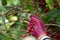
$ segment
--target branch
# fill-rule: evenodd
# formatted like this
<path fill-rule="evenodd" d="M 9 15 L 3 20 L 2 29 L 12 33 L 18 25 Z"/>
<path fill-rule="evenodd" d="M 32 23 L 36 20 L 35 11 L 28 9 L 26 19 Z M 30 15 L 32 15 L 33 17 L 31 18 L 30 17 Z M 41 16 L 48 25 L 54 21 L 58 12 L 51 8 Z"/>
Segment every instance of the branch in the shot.
<path fill-rule="evenodd" d="M 44 25 L 49 25 L 56 26 L 60 27 L 60 25 L 54 24 L 46 24 Z"/>

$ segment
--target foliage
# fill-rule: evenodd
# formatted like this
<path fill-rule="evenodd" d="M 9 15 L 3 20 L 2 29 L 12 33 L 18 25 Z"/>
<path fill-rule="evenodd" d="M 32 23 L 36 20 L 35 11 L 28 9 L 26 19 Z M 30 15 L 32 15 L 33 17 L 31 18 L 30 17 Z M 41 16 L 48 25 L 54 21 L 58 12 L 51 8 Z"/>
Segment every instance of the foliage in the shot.
<path fill-rule="evenodd" d="M 54 30 L 56 27 L 58 31 L 59 29 L 59 33 L 60 32 L 59 28 L 60 30 L 60 0 L 23 0 L 25 1 L 21 0 L 0 0 L 0 40 L 22 40 L 23 36 L 21 35 L 25 34 L 29 34 L 26 32 L 26 30 L 28 26 L 28 24 L 24 21 L 28 21 L 29 19 L 29 14 L 33 14 L 39 17 L 37 18 L 40 18 L 40 15 L 44 23 L 50 26 L 49 30 L 50 28 L 51 30 L 52 34 Z M 44 29 L 48 30 L 46 28 Z M 55 30 L 54 34 L 56 32 Z M 45 26 L 47 27 L 49 26 Z M 52 38 L 54 38 L 53 36 Z M 49 33 L 49 35 L 50 35 L 50 34 Z"/>

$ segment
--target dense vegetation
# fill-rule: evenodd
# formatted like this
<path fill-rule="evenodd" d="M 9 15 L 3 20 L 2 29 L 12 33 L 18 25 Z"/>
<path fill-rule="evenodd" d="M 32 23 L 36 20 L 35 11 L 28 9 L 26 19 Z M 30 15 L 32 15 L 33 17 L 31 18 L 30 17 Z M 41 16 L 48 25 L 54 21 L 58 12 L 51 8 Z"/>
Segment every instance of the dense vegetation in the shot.
<path fill-rule="evenodd" d="M 22 40 L 23 36 L 25 36 L 26 33 L 28 36 L 28 32 L 27 34 L 26 30 L 28 26 L 26 22 L 24 22 L 29 20 L 29 14 L 33 14 L 37 16 L 38 18 L 42 19 L 45 24 L 45 29 L 47 33 L 51 38 L 53 40 L 60 40 L 60 0 L 0 0 L 0 40 Z"/>

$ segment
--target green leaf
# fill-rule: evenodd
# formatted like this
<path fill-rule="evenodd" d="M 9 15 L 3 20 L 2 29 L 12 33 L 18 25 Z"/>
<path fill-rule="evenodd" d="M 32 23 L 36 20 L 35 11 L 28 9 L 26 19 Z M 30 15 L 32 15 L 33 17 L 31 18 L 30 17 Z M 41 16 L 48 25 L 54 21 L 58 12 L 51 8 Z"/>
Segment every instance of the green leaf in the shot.
<path fill-rule="evenodd" d="M 0 40 L 5 40 L 5 38 L 3 34 L 1 32 L 0 34 Z"/>
<path fill-rule="evenodd" d="M 47 4 L 46 6 L 50 8 L 51 9 L 53 9 L 52 4 L 53 6 L 54 0 L 45 0 Z"/>
<path fill-rule="evenodd" d="M 10 40 L 10 39 L 6 34 L 5 39 L 6 40 Z"/>
<path fill-rule="evenodd" d="M 0 16 L 2 12 L 2 11 L 6 10 L 5 9 L 1 4 L 0 7 Z"/>
<path fill-rule="evenodd" d="M 20 31 L 14 30 L 16 31 L 12 31 L 11 34 L 15 34 L 14 35 L 22 37 L 23 34 L 27 34 L 26 33 L 25 31 Z"/>
<path fill-rule="evenodd" d="M 21 5 L 21 1 L 19 0 L 7 0 L 7 5 L 10 5 L 8 6 L 13 5 Z"/>
<path fill-rule="evenodd" d="M 1 13 L 3 9 L 3 8 L 0 4 L 0 15 Z"/>
<path fill-rule="evenodd" d="M 6 0 L 2 0 L 2 4 L 4 7 L 7 3 Z"/>
<path fill-rule="evenodd" d="M 13 6 L 14 5 L 21 5 L 21 4 L 20 0 L 11 0 Z"/>
<path fill-rule="evenodd" d="M 27 6 L 28 9 L 32 12 L 34 12 L 34 7 L 32 6 Z"/>
<path fill-rule="evenodd" d="M 56 17 L 58 13 L 59 14 L 60 13 L 60 9 L 55 9 L 47 13 L 45 17 L 43 17 L 43 21 L 46 23 L 48 23 Z"/>
<path fill-rule="evenodd" d="M 57 24 L 60 25 L 60 12 L 57 16 L 56 21 Z"/>
<path fill-rule="evenodd" d="M 1 33 L 0 34 L 0 40 L 10 40 L 10 38 L 8 37 L 9 36 Z"/>
<path fill-rule="evenodd" d="M 34 12 L 34 7 L 30 5 L 28 6 L 24 6 L 23 9 L 28 10 L 31 12 Z"/>
<path fill-rule="evenodd" d="M 4 27 L 6 28 L 4 29 L 7 29 L 5 25 L 6 24 L 3 16 L 2 13 L 5 9 L 1 4 L 0 7 L 0 15 L 2 19 Z"/>
<path fill-rule="evenodd" d="M 58 1 L 59 8 L 60 6 L 60 0 L 56 0 Z"/>
<path fill-rule="evenodd" d="M 6 0 L 8 6 L 9 5 L 10 6 L 12 1 L 10 0 Z"/>

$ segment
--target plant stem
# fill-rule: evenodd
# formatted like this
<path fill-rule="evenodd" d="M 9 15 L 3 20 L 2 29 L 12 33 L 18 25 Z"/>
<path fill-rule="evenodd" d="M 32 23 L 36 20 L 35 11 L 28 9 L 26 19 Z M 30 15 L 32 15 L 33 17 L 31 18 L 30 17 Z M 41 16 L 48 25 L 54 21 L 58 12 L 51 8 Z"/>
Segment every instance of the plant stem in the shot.
<path fill-rule="evenodd" d="M 7 30 L 7 29 L 5 21 L 3 15 L 3 11 L 4 9 L 2 5 L 2 1 L 0 0 L 0 5 L 2 9 L 0 9 L 1 11 L 0 10 L 0 15 L 2 18 L 3 24 L 5 28 L 6 32 Z"/>
<path fill-rule="evenodd" d="M 54 24 L 44 24 L 47 25 L 51 25 L 60 27 L 60 25 Z"/>
<path fill-rule="evenodd" d="M 3 25 L 4 25 L 6 31 L 7 31 L 7 27 L 5 21 L 5 20 L 2 14 L 1 15 L 3 21 Z"/>

